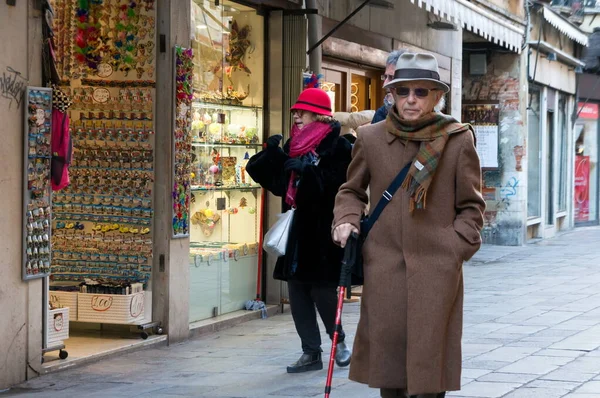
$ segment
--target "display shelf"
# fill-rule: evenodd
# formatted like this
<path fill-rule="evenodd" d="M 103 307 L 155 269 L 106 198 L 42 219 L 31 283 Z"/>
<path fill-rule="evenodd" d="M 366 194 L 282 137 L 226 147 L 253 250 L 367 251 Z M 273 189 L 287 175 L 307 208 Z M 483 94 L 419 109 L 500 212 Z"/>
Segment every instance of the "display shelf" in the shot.
<path fill-rule="evenodd" d="M 263 149 L 265 107 L 264 61 L 267 52 L 265 46 L 264 17 L 257 14 L 253 8 L 236 5 L 236 10 L 243 11 L 231 16 L 222 5 L 208 10 L 196 1 L 191 6 L 192 26 L 209 25 L 206 20 L 230 20 L 227 29 L 219 29 L 209 37 L 226 38 L 214 54 L 201 43 L 194 43 L 194 60 L 193 99 L 191 104 L 192 158 L 191 182 L 192 200 L 190 204 L 190 270 L 189 274 L 190 290 L 189 320 L 197 321 L 244 308 L 246 301 L 256 298 L 259 270 L 262 266 L 262 253 L 259 249 L 263 231 L 264 190 L 251 178 L 246 169 L 250 159 Z M 197 39 L 204 40 L 206 31 L 197 31 Z M 240 39 L 231 41 L 224 31 Z"/>
<path fill-rule="evenodd" d="M 52 200 L 50 175 L 51 165 L 50 147 L 52 126 L 52 89 L 39 87 L 27 87 L 25 94 L 25 101 L 23 147 L 24 154 L 22 231 L 22 280 L 29 280 L 50 276 L 51 260 L 52 235 L 51 222 L 52 218 L 51 205 Z"/>
<path fill-rule="evenodd" d="M 192 146 L 199 147 L 213 147 L 217 146 L 226 147 L 241 147 L 251 149 L 262 148 L 262 144 L 254 143 L 247 144 L 241 143 L 214 142 L 202 142 L 194 141 L 193 143 L 192 141 Z"/>
<path fill-rule="evenodd" d="M 217 187 L 196 187 L 192 186 L 191 190 L 193 191 L 191 192 L 206 191 L 236 191 L 253 190 L 257 190 L 261 188 L 260 184 L 255 186 L 241 186 L 223 187 L 225 186 Z"/>
<path fill-rule="evenodd" d="M 192 103 L 192 107 L 198 109 L 214 109 L 234 111 L 262 111 L 262 107 L 256 106 L 235 105 L 227 104 L 222 104 L 215 102 L 216 103 L 209 102 L 205 102 L 194 100 Z"/>

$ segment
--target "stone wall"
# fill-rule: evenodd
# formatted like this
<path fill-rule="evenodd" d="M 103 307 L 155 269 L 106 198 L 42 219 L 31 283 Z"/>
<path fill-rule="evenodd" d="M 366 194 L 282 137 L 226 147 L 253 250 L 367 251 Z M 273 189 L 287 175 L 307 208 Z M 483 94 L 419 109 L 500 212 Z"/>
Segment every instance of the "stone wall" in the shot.
<path fill-rule="evenodd" d="M 42 329 L 42 280 L 22 281 L 22 224 L 23 148 L 24 110 L 26 106 L 23 102 L 24 91 L 28 85 L 39 86 L 41 82 L 40 64 L 41 22 L 39 11 L 30 8 L 31 1 L 17 1 L 15 7 L 0 1 L 0 112 L 2 143 L 0 147 L 0 179 L 2 186 L 0 213 L 0 313 L 0 391 L 26 379 L 28 375 L 37 372 L 41 365 Z M 37 37 L 36 43 L 28 44 L 28 37 Z"/>
<path fill-rule="evenodd" d="M 465 52 L 463 68 L 463 102 L 474 101 L 498 101 L 500 106 L 499 139 L 499 168 L 495 170 L 483 170 L 483 192 L 486 202 L 485 224 L 482 234 L 485 243 L 501 245 L 523 245 L 526 202 L 526 140 L 520 92 L 520 59 L 519 55 L 493 53 L 488 57 L 487 74 L 482 76 L 473 76 L 469 74 L 468 64 L 469 54 Z"/>

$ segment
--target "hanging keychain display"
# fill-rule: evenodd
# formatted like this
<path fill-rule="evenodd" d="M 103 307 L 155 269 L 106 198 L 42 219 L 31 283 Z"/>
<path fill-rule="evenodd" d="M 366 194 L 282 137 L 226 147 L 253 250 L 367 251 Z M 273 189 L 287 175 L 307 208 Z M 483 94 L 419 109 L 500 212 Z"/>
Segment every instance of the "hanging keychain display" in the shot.
<path fill-rule="evenodd" d="M 26 93 L 24 148 L 24 159 L 25 165 L 23 199 L 23 256 L 22 273 L 23 281 L 48 276 L 50 272 L 51 256 L 51 202 L 50 189 L 51 131 L 52 109 L 52 90 L 48 88 L 28 87 Z"/>
<path fill-rule="evenodd" d="M 176 46 L 174 51 L 175 65 L 175 119 L 173 145 L 174 174 L 173 179 L 173 219 L 172 223 L 173 229 L 173 238 L 189 237 L 191 187 L 191 169 L 192 161 L 191 104 L 193 96 L 192 82 L 193 70 L 193 57 L 192 50 Z"/>

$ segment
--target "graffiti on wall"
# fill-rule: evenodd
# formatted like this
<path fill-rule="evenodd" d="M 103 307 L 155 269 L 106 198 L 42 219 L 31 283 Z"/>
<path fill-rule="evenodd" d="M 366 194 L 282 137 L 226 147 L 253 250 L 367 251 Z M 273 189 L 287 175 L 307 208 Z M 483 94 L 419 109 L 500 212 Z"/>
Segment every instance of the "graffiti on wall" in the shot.
<path fill-rule="evenodd" d="M 510 201 L 517 193 L 517 188 L 519 184 L 519 180 L 515 177 L 511 177 L 508 181 L 502 189 L 501 187 L 500 194 L 501 200 L 505 200 Z"/>
<path fill-rule="evenodd" d="M 502 173 L 497 172 L 493 173 L 487 173 L 490 178 L 492 183 L 496 183 L 496 187 L 489 187 L 489 183 L 483 188 L 484 196 L 486 200 L 486 210 L 484 216 L 484 225 L 482 233 L 486 236 L 492 237 L 499 233 L 503 224 L 506 228 L 506 221 L 514 218 L 519 212 L 518 206 L 519 194 L 518 190 L 520 182 L 518 176 L 510 176 L 505 182 L 498 184 L 499 180 L 495 179 Z M 516 225 L 515 222 L 510 221 L 509 225 Z"/>
<path fill-rule="evenodd" d="M 18 110 L 20 107 L 24 97 L 23 93 L 27 85 L 27 80 L 22 75 L 22 73 L 9 66 L 7 66 L 0 76 L 0 95 L 1 97 L 9 100 L 9 110 L 12 106 L 14 102 Z"/>

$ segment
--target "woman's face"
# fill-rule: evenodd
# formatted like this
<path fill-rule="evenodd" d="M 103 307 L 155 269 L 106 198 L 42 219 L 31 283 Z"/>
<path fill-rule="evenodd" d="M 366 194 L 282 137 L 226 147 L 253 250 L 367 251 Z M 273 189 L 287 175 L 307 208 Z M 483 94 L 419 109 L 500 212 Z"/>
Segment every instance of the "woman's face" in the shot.
<path fill-rule="evenodd" d="M 316 120 L 316 115 L 313 113 L 309 111 L 299 110 L 294 110 L 293 109 L 292 114 L 294 120 L 294 124 L 300 129 Z"/>

